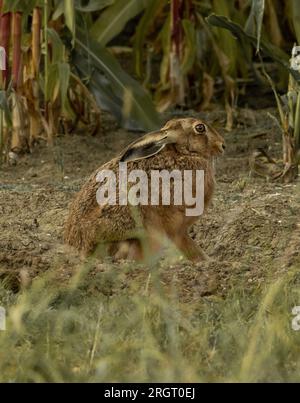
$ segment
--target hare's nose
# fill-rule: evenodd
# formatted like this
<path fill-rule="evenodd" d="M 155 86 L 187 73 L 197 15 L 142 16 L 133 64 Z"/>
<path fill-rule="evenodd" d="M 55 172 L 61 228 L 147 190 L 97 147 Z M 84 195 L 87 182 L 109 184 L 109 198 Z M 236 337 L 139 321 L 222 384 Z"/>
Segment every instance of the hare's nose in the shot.
<path fill-rule="evenodd" d="M 227 149 L 226 148 L 226 145 L 224 143 L 222 146 L 223 150 Z"/>

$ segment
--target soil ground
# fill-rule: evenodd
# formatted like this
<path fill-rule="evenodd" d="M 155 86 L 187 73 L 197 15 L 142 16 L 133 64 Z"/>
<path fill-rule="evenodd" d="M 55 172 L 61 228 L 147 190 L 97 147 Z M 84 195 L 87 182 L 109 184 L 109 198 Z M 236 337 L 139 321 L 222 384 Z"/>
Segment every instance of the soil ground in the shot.
<path fill-rule="evenodd" d="M 276 279 L 279 274 L 300 263 L 300 183 L 285 185 L 256 176 L 250 169 L 249 159 L 256 147 L 267 147 L 272 155 L 280 158 L 280 130 L 269 114 L 270 110 L 256 112 L 245 109 L 237 113 L 235 129 L 230 133 L 224 133 L 227 144 L 226 155 L 217 161 L 217 187 L 213 204 L 206 215 L 191 229 L 192 235 L 210 257 L 211 261 L 195 265 L 173 256 L 174 251 L 169 252 L 169 258 L 160 260 L 156 267 L 161 273 L 163 287 L 176 283 L 182 302 L 190 302 L 202 296 L 221 296 L 237 284 L 246 288 L 259 287 L 267 281 Z M 32 154 L 21 157 L 16 165 L 2 167 L 0 171 L 0 276 L 9 278 L 12 288 L 17 289 L 24 278 L 33 278 L 40 273 L 54 268 L 61 282 L 68 278 L 82 263 L 81 257 L 63 245 L 62 235 L 69 204 L 86 178 L 95 169 L 115 155 L 140 134 L 127 132 L 119 128 L 109 114 L 102 114 L 102 131 L 96 136 L 74 135 L 58 137 L 55 145 L 52 149 L 41 143 L 34 149 Z M 146 284 L 151 265 L 134 266 L 122 262 L 113 265 L 113 269 L 122 274 L 120 288 L 130 288 L 131 280 L 136 279 L 135 284 Z M 225 121 L 225 114 L 222 110 L 209 113 L 200 113 L 195 115 L 214 123 L 221 132 Z M 112 269 L 110 264 L 92 260 L 91 276 Z M 99 292 L 118 292 L 115 285 Z"/>

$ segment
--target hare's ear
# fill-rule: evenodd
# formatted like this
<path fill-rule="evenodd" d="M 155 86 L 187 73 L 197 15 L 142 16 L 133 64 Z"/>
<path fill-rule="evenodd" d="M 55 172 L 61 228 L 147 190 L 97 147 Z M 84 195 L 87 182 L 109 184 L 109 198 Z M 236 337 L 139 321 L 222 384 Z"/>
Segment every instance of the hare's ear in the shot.
<path fill-rule="evenodd" d="M 167 133 L 163 131 L 158 131 L 160 132 L 155 132 L 147 134 L 130 145 L 123 151 L 120 158 L 120 162 L 128 162 L 135 161 L 143 159 L 148 158 L 157 154 L 168 144 L 174 143 L 176 141 L 170 137 Z"/>

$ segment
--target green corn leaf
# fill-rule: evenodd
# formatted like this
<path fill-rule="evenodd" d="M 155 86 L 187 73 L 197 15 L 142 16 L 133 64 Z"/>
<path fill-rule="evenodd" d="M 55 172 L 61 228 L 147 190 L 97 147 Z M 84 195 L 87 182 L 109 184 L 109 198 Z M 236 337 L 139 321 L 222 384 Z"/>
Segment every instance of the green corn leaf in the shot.
<path fill-rule="evenodd" d="M 8 102 L 7 95 L 6 91 L 2 90 L 0 90 L 0 110 L 1 108 L 4 112 L 5 118 L 9 126 L 13 125 L 12 124 L 12 119 L 10 110 Z"/>
<path fill-rule="evenodd" d="M 162 86 L 167 86 L 169 82 L 169 70 L 170 62 L 171 40 L 171 33 L 170 14 L 169 14 L 160 33 L 163 51 L 163 56 L 162 61 L 160 65 L 160 78 Z"/>
<path fill-rule="evenodd" d="M 228 66 L 227 73 L 232 77 L 236 77 L 238 74 L 238 68 L 239 64 L 242 64 L 240 60 L 240 47 L 234 39 L 230 33 L 223 30 L 219 30 L 215 30 L 215 35 L 217 39 L 218 45 L 222 50 L 223 53 L 227 56 L 228 62 Z M 232 15 L 233 11 L 232 3 L 227 0 L 213 0 L 213 8 L 215 13 L 224 16 L 228 18 Z"/>
<path fill-rule="evenodd" d="M 89 0 L 87 4 L 84 0 L 75 0 L 75 7 L 78 11 L 87 13 L 97 11 L 99 11 L 113 4 L 115 0 Z"/>
<path fill-rule="evenodd" d="M 121 118 L 121 124 L 125 127 L 129 129 L 146 130 L 144 131 L 154 130 L 161 126 L 161 122 L 158 113 L 157 113 L 149 95 L 141 86 L 138 82 L 131 78 L 121 67 L 116 59 L 102 46 L 91 38 L 86 43 L 86 36 L 79 31 L 76 40 L 76 47 L 74 53 L 77 58 L 73 64 L 78 66 L 81 60 L 81 73 L 86 77 L 90 76 L 95 70 L 103 75 L 110 88 L 110 94 L 120 101 L 121 107 L 121 111 L 119 111 Z M 89 88 L 93 93 L 93 84 Z"/>
<path fill-rule="evenodd" d="M 64 108 L 64 106 L 68 98 L 67 96 L 70 80 L 71 71 L 70 66 L 68 63 L 59 63 L 58 66 L 58 76 L 60 83 L 60 87 L 61 103 Z"/>
<path fill-rule="evenodd" d="M 238 39 L 240 42 L 249 43 L 256 48 L 257 44 L 257 37 L 253 36 L 246 33 L 241 26 L 222 16 L 211 14 L 207 19 L 208 23 L 214 26 L 228 30 L 232 33 L 234 37 Z M 286 69 L 294 78 L 298 82 L 300 83 L 300 73 L 292 69 L 291 68 L 289 62 L 290 57 L 284 51 L 272 44 L 262 39 L 261 44 L 261 51 L 271 58 Z"/>
<path fill-rule="evenodd" d="M 55 20 L 56 20 L 64 14 L 64 2 L 60 1 L 57 6 L 52 16 L 52 19 Z"/>
<path fill-rule="evenodd" d="M 83 0 L 75 0 L 74 6 L 76 11 L 77 11 L 85 13 L 90 13 L 95 11 L 99 11 L 113 4 L 115 0 L 91 0 L 87 3 Z M 65 13 L 65 2 L 60 0 L 57 5 L 55 10 L 52 16 L 52 19 L 55 20 L 57 19 Z"/>
<path fill-rule="evenodd" d="M 64 0 L 64 13 L 66 24 L 69 29 L 74 37 L 75 35 L 76 28 L 75 9 L 75 5 L 74 0 Z"/>
<path fill-rule="evenodd" d="M 65 48 L 63 43 L 57 32 L 53 29 L 49 28 L 47 29 L 49 40 L 52 44 L 52 62 L 53 64 L 58 63 L 64 61 L 65 57 Z"/>
<path fill-rule="evenodd" d="M 282 101 L 277 91 L 276 86 L 272 79 L 267 73 L 264 68 L 263 71 L 263 72 L 269 83 L 271 87 L 274 94 L 280 119 L 281 126 L 284 127 L 286 118 L 285 117 L 284 106 Z"/>
<path fill-rule="evenodd" d="M 60 95 L 61 99 L 61 104 L 63 108 L 66 103 L 68 90 L 69 86 L 70 78 L 71 73 L 69 64 L 61 62 L 57 63 L 51 65 L 49 69 L 49 75 L 47 93 L 48 97 L 47 101 L 51 101 L 52 104 L 57 100 Z"/>
<path fill-rule="evenodd" d="M 25 14 L 26 15 L 30 14 L 35 7 L 41 7 L 43 4 L 43 0 L 29 0 L 25 1 L 17 0 L 4 0 L 3 3 L 3 12 L 13 11 L 14 12 L 21 12 Z"/>
<path fill-rule="evenodd" d="M 60 91 L 60 81 L 58 78 L 58 64 L 51 64 L 49 68 L 48 74 L 47 87 L 47 94 L 46 101 L 51 101 L 52 104 L 56 101 L 59 95 Z"/>
<path fill-rule="evenodd" d="M 136 16 L 141 13 L 148 4 L 147 0 L 116 0 L 114 4 L 103 11 L 100 16 L 91 29 L 90 33 L 100 44 L 104 46 L 108 44 L 114 37 L 121 33 L 128 21 Z"/>
<path fill-rule="evenodd" d="M 135 66 L 136 72 L 139 77 L 142 77 L 142 61 L 143 47 L 145 43 L 145 39 L 150 26 L 153 22 L 157 14 L 166 3 L 166 0 L 149 0 L 147 7 L 137 27 L 134 39 L 134 48 Z"/>
<path fill-rule="evenodd" d="M 185 76 L 193 67 L 196 58 L 197 50 L 195 46 L 195 44 L 197 40 L 196 35 L 197 35 L 194 24 L 189 20 L 185 19 L 182 22 L 183 27 L 186 41 L 185 47 L 185 51 L 181 67 L 182 71 L 182 72 Z"/>

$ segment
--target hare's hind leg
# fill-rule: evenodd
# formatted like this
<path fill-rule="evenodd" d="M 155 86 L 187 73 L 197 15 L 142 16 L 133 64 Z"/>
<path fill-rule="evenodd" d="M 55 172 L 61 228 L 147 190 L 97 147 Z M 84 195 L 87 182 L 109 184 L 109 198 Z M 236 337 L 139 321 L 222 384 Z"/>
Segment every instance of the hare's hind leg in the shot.
<path fill-rule="evenodd" d="M 140 240 L 135 239 L 137 240 L 130 240 L 128 258 L 128 260 L 139 261 L 143 261 L 144 259 L 144 255 Z"/>
<path fill-rule="evenodd" d="M 151 234 L 147 234 L 141 239 L 131 239 L 115 243 L 113 249 L 111 249 L 111 256 L 116 260 L 125 260 L 141 262 L 146 260 L 151 259 L 155 256 L 159 256 L 159 252 L 161 251 L 162 247 L 161 243 L 155 238 Z"/>
<path fill-rule="evenodd" d="M 143 252 L 141 244 L 139 240 L 135 239 L 130 239 L 123 241 L 117 242 L 112 245 L 110 249 L 110 254 L 116 261 L 120 260 L 141 261 L 143 260 Z"/>

